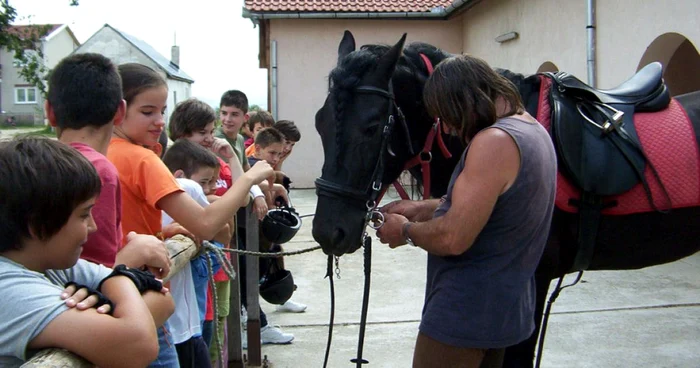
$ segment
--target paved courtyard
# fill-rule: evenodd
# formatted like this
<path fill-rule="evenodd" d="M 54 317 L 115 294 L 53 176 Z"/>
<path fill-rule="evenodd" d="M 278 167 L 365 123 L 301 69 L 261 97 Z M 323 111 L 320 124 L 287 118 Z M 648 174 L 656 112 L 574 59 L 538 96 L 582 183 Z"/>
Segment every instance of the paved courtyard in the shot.
<path fill-rule="evenodd" d="M 700 253 L 680 261 L 637 271 L 591 272 L 585 274 L 581 283 L 562 292 L 554 306 L 547 334 L 542 367 L 700 367 Z M 413 347 L 421 313 L 425 281 L 426 253 L 408 246 L 392 250 L 374 238 L 371 291 L 364 354 L 371 367 L 411 367 Z M 281 313 L 261 299 L 261 305 L 272 323 L 295 335 L 294 343 L 287 345 L 264 345 L 262 351 L 276 367 L 322 367 L 330 308 L 329 287 L 325 275 L 326 256 L 320 251 L 286 258 L 286 267 L 292 271 L 298 288 L 292 299 L 309 305 L 307 311 L 300 314 Z M 336 279 L 336 310 L 334 332 L 329 367 L 354 367 L 350 362 L 356 351 L 363 286 L 363 259 L 361 251 L 340 258 L 341 279 Z M 300 214 L 312 214 L 315 209 L 316 198 L 314 190 L 292 190 L 292 200 Z M 291 251 L 315 246 L 311 234 L 311 218 L 305 218 L 301 232 L 284 248 Z"/>

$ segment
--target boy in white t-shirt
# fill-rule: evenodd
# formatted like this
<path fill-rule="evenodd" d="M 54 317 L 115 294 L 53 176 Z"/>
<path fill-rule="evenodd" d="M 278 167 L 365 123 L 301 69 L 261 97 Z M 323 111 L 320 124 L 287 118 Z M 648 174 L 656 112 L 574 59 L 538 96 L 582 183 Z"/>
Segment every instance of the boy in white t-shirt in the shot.
<path fill-rule="evenodd" d="M 200 308 L 197 302 L 199 293 L 206 293 L 206 290 L 196 290 L 193 275 L 192 265 L 188 263 L 183 270 L 172 278 L 170 282 L 170 287 L 176 306 L 174 315 L 168 320 L 176 347 L 181 367 L 210 367 L 208 348 L 202 336 L 202 324 Z M 218 177 L 219 162 L 214 154 L 197 144 L 186 140 L 178 140 L 168 150 L 163 158 L 163 162 L 173 174 L 182 189 L 204 208 L 209 205 L 204 189 Z M 230 226 L 225 225 L 213 240 L 227 245 L 231 238 Z M 162 223 L 164 227 L 173 222 L 172 218 L 163 212 Z"/>

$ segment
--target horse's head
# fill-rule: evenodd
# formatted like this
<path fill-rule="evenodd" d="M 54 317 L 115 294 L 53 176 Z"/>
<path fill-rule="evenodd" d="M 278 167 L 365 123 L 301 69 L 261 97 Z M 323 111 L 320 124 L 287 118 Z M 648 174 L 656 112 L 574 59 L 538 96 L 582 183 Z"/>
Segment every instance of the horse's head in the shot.
<path fill-rule="evenodd" d="M 330 90 L 324 105 L 316 114 L 316 128 L 321 138 L 324 151 L 324 163 L 321 176 L 317 181 L 318 202 L 313 224 L 313 237 L 320 243 L 327 254 L 340 255 L 354 251 L 359 248 L 369 210 L 374 206 L 382 187 L 402 171 L 390 163 L 392 157 L 399 153 L 405 156 L 410 144 L 393 95 L 393 89 L 390 82 L 404 45 L 406 34 L 392 47 L 381 50 L 365 48 L 355 51 L 355 42 L 351 33 L 346 31 L 338 49 L 338 63 L 329 76 Z"/>

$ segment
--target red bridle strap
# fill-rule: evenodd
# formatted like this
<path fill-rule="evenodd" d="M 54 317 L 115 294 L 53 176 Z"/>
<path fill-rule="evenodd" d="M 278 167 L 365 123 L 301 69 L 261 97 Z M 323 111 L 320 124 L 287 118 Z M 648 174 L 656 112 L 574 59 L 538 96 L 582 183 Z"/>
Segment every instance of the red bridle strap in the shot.
<path fill-rule="evenodd" d="M 423 199 L 428 199 L 430 196 L 431 183 L 430 185 L 430 163 L 432 159 L 432 149 L 436 139 L 441 152 L 446 159 L 451 158 L 452 156 L 445 144 L 441 132 L 441 124 L 440 119 L 436 117 L 432 127 L 427 137 L 424 145 L 422 151 L 408 161 L 404 166 L 404 171 L 420 164 L 423 180 Z M 406 191 L 397 180 L 393 184 L 402 199 L 410 199 Z M 421 53 L 420 56 L 425 65 L 429 75 L 433 74 L 433 65 L 427 56 Z"/>

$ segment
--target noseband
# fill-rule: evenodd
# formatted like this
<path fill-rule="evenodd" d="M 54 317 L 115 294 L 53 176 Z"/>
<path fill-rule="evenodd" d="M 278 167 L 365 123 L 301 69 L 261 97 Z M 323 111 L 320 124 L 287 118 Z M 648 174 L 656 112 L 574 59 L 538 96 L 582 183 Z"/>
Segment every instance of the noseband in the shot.
<path fill-rule="evenodd" d="M 391 81 L 389 83 L 389 90 L 371 86 L 360 86 L 354 89 L 355 92 L 361 94 L 371 94 L 378 95 L 387 99 L 390 101 L 387 121 L 382 128 L 382 139 L 380 147 L 378 159 L 369 182 L 364 188 L 359 189 L 343 185 L 327 180 L 322 177 L 317 178 L 315 182 L 317 195 L 320 196 L 339 198 L 357 204 L 363 205 L 367 212 L 365 219 L 365 225 L 377 229 L 383 224 L 384 220 L 383 214 L 377 210 L 377 206 L 383 194 L 382 186 L 382 182 L 384 171 L 384 153 L 386 149 L 391 155 L 392 153 L 389 147 L 389 142 L 395 123 L 395 119 L 393 111 L 395 111 L 397 116 L 407 135 L 408 139 L 409 151 L 413 151 L 408 129 L 405 118 L 395 101 L 393 93 L 391 92 L 392 86 Z M 377 226 L 370 220 L 376 220 Z M 366 236 L 363 230 L 362 237 Z"/>

